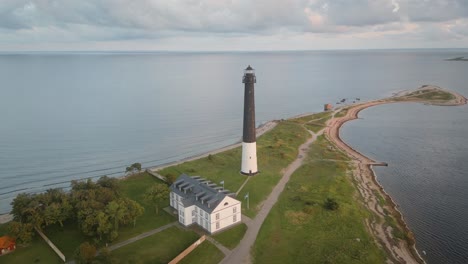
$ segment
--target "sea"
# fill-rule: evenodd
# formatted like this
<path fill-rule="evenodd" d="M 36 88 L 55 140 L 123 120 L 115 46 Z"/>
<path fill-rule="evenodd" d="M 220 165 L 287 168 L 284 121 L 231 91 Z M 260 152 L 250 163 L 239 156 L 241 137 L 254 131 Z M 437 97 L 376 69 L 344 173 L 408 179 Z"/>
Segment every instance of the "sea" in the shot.
<path fill-rule="evenodd" d="M 69 188 L 70 180 L 95 179 L 103 175 L 122 177 L 127 166 L 138 161 L 146 168 L 177 161 L 240 141 L 242 133 L 243 99 L 243 70 L 250 64 L 255 70 L 257 81 L 255 88 L 257 125 L 306 113 L 321 112 L 325 103 L 335 104 L 342 99 L 352 102 L 358 98 L 362 101 L 386 97 L 402 90 L 417 88 L 425 84 L 432 84 L 456 91 L 468 97 L 468 62 L 445 60 L 456 57 L 468 56 L 468 49 L 413 49 L 405 50 L 282 51 L 276 52 L 0 52 L 0 214 L 9 212 L 12 199 L 21 192 L 36 193 L 51 188 Z M 468 106 L 446 107 L 407 103 L 373 107 L 360 113 L 361 119 L 346 123 L 341 133 L 346 142 L 374 159 L 389 163 L 388 167 L 375 169 L 378 180 L 397 203 L 416 239 L 418 250 L 429 263 L 468 263 L 468 257 L 468 150 Z"/>

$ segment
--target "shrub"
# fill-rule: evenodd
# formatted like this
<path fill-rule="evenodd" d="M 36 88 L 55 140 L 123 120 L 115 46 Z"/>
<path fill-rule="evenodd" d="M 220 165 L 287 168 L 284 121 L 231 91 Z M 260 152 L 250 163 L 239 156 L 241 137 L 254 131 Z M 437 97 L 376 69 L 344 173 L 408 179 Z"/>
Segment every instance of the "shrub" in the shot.
<path fill-rule="evenodd" d="M 331 198 L 327 198 L 325 201 L 324 206 L 325 209 L 333 211 L 338 209 L 339 208 L 339 204 L 337 203 L 335 199 Z"/>

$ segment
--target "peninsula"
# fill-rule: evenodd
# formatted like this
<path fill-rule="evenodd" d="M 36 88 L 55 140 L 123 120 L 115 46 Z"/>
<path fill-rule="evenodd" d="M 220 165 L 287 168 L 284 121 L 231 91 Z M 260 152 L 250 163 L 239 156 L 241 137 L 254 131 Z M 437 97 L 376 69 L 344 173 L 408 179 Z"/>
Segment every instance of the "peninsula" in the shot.
<path fill-rule="evenodd" d="M 284 120 L 274 120 L 257 129 L 257 148 L 260 173 L 253 176 L 239 174 L 242 150 L 239 143 L 195 157 L 153 168 L 121 179 L 118 184 L 122 198 L 132 198 L 144 207 L 144 213 L 133 226 L 120 226 L 118 237 L 108 241 L 104 239 L 95 245 L 100 251 L 105 250 L 118 263 L 125 263 L 137 260 L 151 262 L 168 262 L 202 237 L 206 236 L 206 240 L 182 260 L 187 263 L 287 263 L 293 255 L 298 262 L 365 263 L 424 263 L 416 249 L 413 236 L 393 201 L 376 180 L 372 167 L 386 164 L 371 159 L 355 150 L 341 139 L 339 134 L 342 124 L 357 118 L 360 111 L 373 106 L 390 103 L 413 102 L 435 105 L 461 105 L 467 103 L 467 99 L 460 94 L 430 85 L 425 85 L 415 90 L 403 91 L 387 98 L 341 106 L 333 110 L 314 114 L 307 114 Z M 173 215 L 166 212 L 154 213 L 154 205 L 144 199 L 143 195 L 151 184 L 161 184 L 161 179 L 169 183 L 182 173 L 201 176 L 214 183 L 220 183 L 237 195 L 242 204 L 242 224 L 214 235 L 210 235 L 195 227 L 185 228 L 179 225 Z M 65 256 L 68 260 L 74 257 L 75 249 L 83 242 L 92 240 L 80 233 L 75 219 L 71 218 L 61 227 L 56 224 L 45 227 L 43 231 Z M 56 255 L 36 236 L 30 244 L 19 246 L 16 251 L 0 258 L 6 261 L 27 262 L 32 258 L 50 263 L 61 263 Z M 157 203 L 161 208 L 170 205 L 168 198 Z M 0 235 L 7 234 L 5 225 L 0 225 Z M 245 206 L 247 196 L 250 207 Z"/>

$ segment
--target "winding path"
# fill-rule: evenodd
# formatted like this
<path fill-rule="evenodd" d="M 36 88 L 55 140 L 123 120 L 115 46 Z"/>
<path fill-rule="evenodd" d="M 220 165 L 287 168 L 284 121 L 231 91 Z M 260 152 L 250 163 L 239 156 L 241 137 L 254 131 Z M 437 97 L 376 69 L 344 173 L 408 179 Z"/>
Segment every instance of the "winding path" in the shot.
<path fill-rule="evenodd" d="M 228 264 L 251 263 L 251 259 L 250 250 L 256 239 L 260 229 L 263 223 L 273 206 L 277 201 L 280 195 L 284 189 L 286 184 L 289 180 L 291 175 L 301 166 L 311 145 L 319 135 L 323 133 L 323 129 L 316 134 L 310 131 L 311 137 L 303 144 L 299 148 L 299 152 L 297 158 L 288 167 L 283 170 L 283 175 L 278 184 L 274 188 L 268 197 L 264 202 L 262 207 L 255 218 L 250 221 L 245 221 L 248 228 L 243 238 L 238 245 L 230 254 L 225 257 L 221 263 Z"/>

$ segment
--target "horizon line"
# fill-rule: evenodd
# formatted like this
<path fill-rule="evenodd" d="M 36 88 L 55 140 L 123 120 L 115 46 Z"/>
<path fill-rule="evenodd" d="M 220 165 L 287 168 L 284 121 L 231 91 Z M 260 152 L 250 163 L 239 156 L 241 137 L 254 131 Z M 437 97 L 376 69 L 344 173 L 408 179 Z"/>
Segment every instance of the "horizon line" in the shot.
<path fill-rule="evenodd" d="M 234 50 L 0 50 L 0 54 L 10 54 L 33 53 L 253 53 L 266 52 L 264 53 L 273 52 L 312 52 L 335 51 L 382 51 L 425 50 L 468 50 L 468 48 L 456 48 L 450 47 L 452 48 L 367 48 L 345 49 L 303 49 L 279 50 Z"/>

